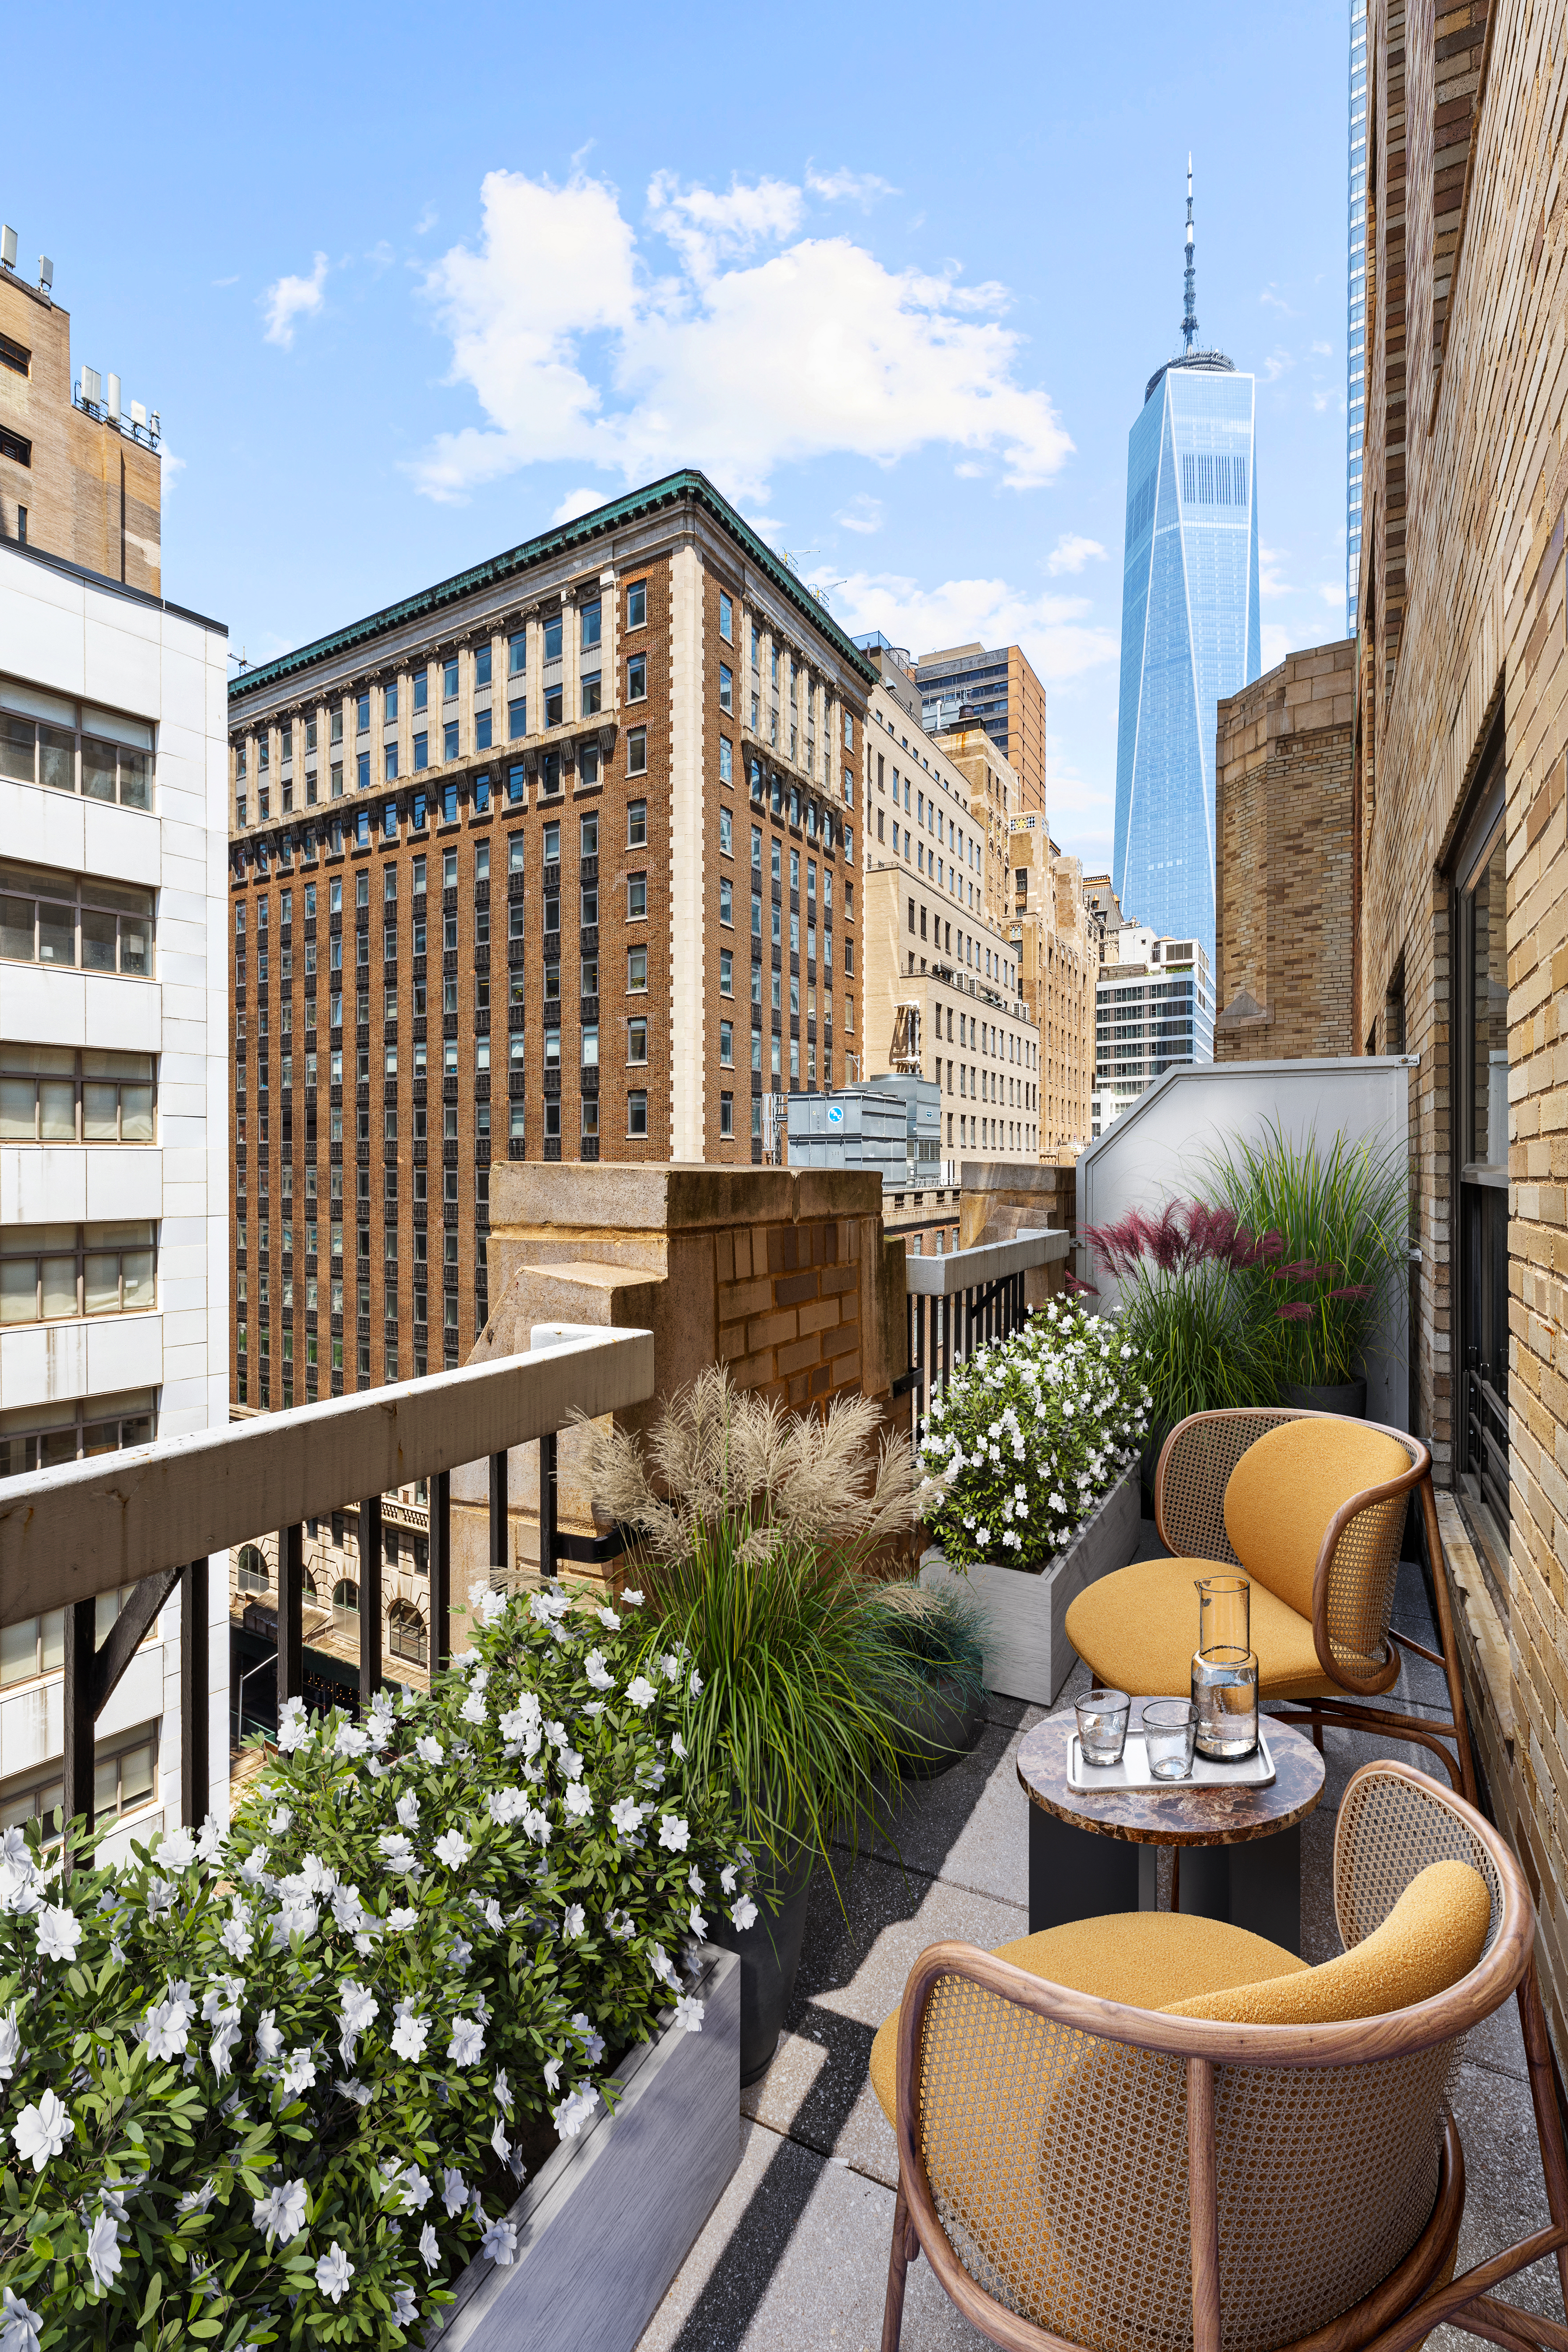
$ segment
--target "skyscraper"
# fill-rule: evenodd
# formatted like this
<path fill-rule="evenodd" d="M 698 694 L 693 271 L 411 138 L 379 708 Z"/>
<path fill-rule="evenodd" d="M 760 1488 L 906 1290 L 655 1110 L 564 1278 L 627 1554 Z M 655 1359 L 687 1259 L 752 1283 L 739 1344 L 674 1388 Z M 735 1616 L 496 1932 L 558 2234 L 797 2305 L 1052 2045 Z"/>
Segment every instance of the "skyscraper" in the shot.
<path fill-rule="evenodd" d="M 1363 447 L 1364 426 L 1365 357 L 1367 98 L 1366 47 L 1366 0 L 1350 0 L 1350 59 L 1348 174 L 1347 378 L 1347 635 L 1357 633 L 1361 536 Z"/>
<path fill-rule="evenodd" d="M 1128 919 L 1151 926 L 1156 934 L 1199 941 L 1212 964 L 1215 940 L 1215 742 L 1217 701 L 1249 682 L 1260 670 L 1258 538 L 1254 457 L 1256 383 L 1223 353 L 1197 346 L 1191 164 L 1189 158 L 1183 349 L 1152 376 L 1129 441 L 1113 881 Z"/>

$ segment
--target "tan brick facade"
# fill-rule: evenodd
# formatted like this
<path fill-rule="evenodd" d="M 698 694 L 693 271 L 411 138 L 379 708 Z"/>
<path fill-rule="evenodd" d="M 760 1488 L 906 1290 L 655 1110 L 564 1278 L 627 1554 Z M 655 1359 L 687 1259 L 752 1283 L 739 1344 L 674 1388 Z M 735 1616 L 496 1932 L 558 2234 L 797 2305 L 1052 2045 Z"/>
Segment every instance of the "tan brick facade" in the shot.
<path fill-rule="evenodd" d="M 1369 26 L 1372 112 L 1368 425 L 1356 784 L 1359 1039 L 1419 1055 L 1409 1106 L 1415 1218 L 1415 1423 L 1436 1458 L 1475 1731 L 1493 1808 L 1517 1844 L 1541 1909 L 1544 1990 L 1560 2053 L 1568 2051 L 1568 1401 L 1562 1333 L 1568 1325 L 1568 1095 L 1564 1086 L 1564 991 L 1568 984 L 1568 664 L 1563 557 L 1568 488 L 1568 203 L 1563 169 L 1568 67 L 1560 10 L 1509 0 L 1434 15 L 1397 0 L 1373 0 Z M 1489 1385 L 1504 1398 L 1507 1485 L 1489 1499 L 1474 1432 Z"/>
<path fill-rule="evenodd" d="M 1041 818 L 1014 816 L 1007 844 L 1013 897 L 1010 935 L 1018 961 L 1019 989 L 1037 1032 L 1040 1066 L 1038 1148 L 1041 1160 L 1071 1159 L 1089 1138 L 1096 1049 L 1096 1003 L 1100 942 L 1100 927 L 1087 906 L 1081 862 L 1058 849 Z"/>
<path fill-rule="evenodd" d="M 0 539 L 18 540 L 106 578 L 156 594 L 161 587 L 161 457 L 145 432 L 133 433 L 73 404 L 69 314 L 7 271 L 0 274 Z"/>
<path fill-rule="evenodd" d="M 1216 1061 L 1335 1055 L 1357 1050 L 1353 987 L 1353 748 L 1356 643 L 1347 640 L 1299 653 L 1218 706 L 1216 739 Z"/>

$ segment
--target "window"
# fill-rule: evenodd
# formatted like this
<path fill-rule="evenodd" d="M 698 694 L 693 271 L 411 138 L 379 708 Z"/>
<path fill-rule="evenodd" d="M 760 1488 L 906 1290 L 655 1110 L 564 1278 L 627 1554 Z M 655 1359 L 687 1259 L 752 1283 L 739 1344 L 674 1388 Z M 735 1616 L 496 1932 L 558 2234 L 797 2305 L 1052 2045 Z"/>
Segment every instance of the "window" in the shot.
<path fill-rule="evenodd" d="M 454 655 L 443 662 L 443 700 L 451 700 L 457 698 L 458 690 L 458 659 Z"/>
<path fill-rule="evenodd" d="M 459 730 L 458 721 L 445 722 L 443 730 L 443 759 L 448 761 L 456 760 L 459 755 Z"/>
<path fill-rule="evenodd" d="M 627 845 L 631 847 L 646 847 L 647 837 L 647 805 L 646 800 L 636 800 L 627 804 Z"/>
<path fill-rule="evenodd" d="M 647 911 L 647 874 L 636 874 L 627 877 L 627 919 L 645 919 Z"/>
<path fill-rule="evenodd" d="M 395 741 L 384 745 L 384 781 L 394 781 L 397 778 L 399 764 L 399 745 Z"/>
<path fill-rule="evenodd" d="M 647 771 L 647 729 L 639 727 L 629 730 L 626 738 L 626 773 L 629 777 L 646 774 Z"/>
<path fill-rule="evenodd" d="M 721 591 L 719 598 L 719 630 L 721 638 L 727 642 L 732 642 L 732 600 L 727 593 Z"/>
<path fill-rule="evenodd" d="M 584 814 L 581 821 L 580 840 L 580 852 L 583 857 L 597 856 L 598 851 L 598 818 L 596 814 Z"/>
<path fill-rule="evenodd" d="M 152 1143 L 154 1139 L 153 1095 L 154 1062 L 151 1055 L 0 1045 L 0 1142 L 87 1143 Z"/>
<path fill-rule="evenodd" d="M 733 1066 L 733 1024 L 727 1019 L 720 1022 L 720 1062 L 722 1066 L 730 1067 Z"/>
<path fill-rule="evenodd" d="M 601 709 L 601 674 L 597 671 L 584 675 L 581 680 L 580 715 L 586 718 L 598 714 Z"/>
<path fill-rule="evenodd" d="M 727 1091 L 720 1093 L 720 1134 L 721 1139 L 732 1139 L 734 1134 L 733 1104 L 733 1093 Z"/>
<path fill-rule="evenodd" d="M 0 958 L 147 978 L 153 975 L 153 895 L 148 891 L 0 860 Z"/>
<path fill-rule="evenodd" d="M 356 734 L 367 734 L 370 728 L 370 694 L 366 690 L 356 698 Z"/>
<path fill-rule="evenodd" d="M 721 665 L 719 671 L 719 700 L 721 709 L 726 712 L 732 712 L 734 707 L 732 672 L 728 666 Z"/>
<path fill-rule="evenodd" d="M 492 648 L 488 642 L 476 648 L 474 658 L 474 683 L 476 689 L 487 688 L 491 685 Z"/>
<path fill-rule="evenodd" d="M 561 830 L 559 822 L 552 822 L 543 827 L 543 857 L 546 865 L 558 863 L 560 859 L 560 837 Z"/>
<path fill-rule="evenodd" d="M 645 626 L 647 619 L 647 583 L 637 583 L 629 586 L 626 592 L 626 628 L 630 630 Z"/>
<path fill-rule="evenodd" d="M 647 656 L 638 654 L 628 657 L 626 679 L 626 701 L 633 702 L 647 699 Z"/>
<path fill-rule="evenodd" d="M 362 791 L 368 789 L 370 779 L 370 755 L 368 751 L 361 751 L 356 756 L 356 788 Z"/>
<path fill-rule="evenodd" d="M 90 1402 L 25 1407 L 0 1417 L 0 1480 L 151 1441 L 154 1432 L 151 1391 L 139 1391 L 120 1396 L 96 1397 Z M 0 1633 L 0 1683 L 19 1678 L 9 1670 L 13 1628 Z M 100 1601 L 100 1610 L 114 1598 L 107 1594 Z"/>
<path fill-rule="evenodd" d="M 490 709 L 487 707 L 475 712 L 474 719 L 475 732 L 474 748 L 477 752 L 491 748 L 492 731 L 492 719 Z"/>
<path fill-rule="evenodd" d="M 731 784 L 732 781 L 733 767 L 732 762 L 732 749 L 731 739 L 721 736 L 719 752 L 719 766 L 720 781 L 725 784 Z"/>
<path fill-rule="evenodd" d="M 77 732 L 69 723 L 53 725 L 0 709 L 0 778 L 39 784 L 143 810 L 152 807 L 152 730 L 125 721 L 126 732 L 145 739 L 140 743 L 127 743 Z M 64 706 L 61 716 L 68 721 L 70 706 Z"/>
<path fill-rule="evenodd" d="M 601 644 L 602 629 L 602 601 L 596 599 L 580 607 L 580 648 L 585 652 L 596 647 Z"/>
<path fill-rule="evenodd" d="M 646 1139 L 647 1132 L 647 1096 L 645 1090 L 634 1090 L 627 1094 L 627 1136 L 631 1139 Z"/>
<path fill-rule="evenodd" d="M 636 947 L 628 950 L 627 992 L 639 992 L 647 989 L 647 950 L 646 947 Z"/>
<path fill-rule="evenodd" d="M 149 1221 L 81 1225 L 8 1225 L 0 1229 L 0 1327 L 104 1314 L 151 1310 L 154 1304 L 154 1227 Z"/>
<path fill-rule="evenodd" d="M 722 996 L 732 996 L 732 951 L 724 948 L 720 953 L 720 990 Z"/>
<path fill-rule="evenodd" d="M 546 664 L 563 659 L 563 614 L 558 612 L 545 620 L 543 626 L 543 657 Z"/>
<path fill-rule="evenodd" d="M 721 877 L 719 888 L 720 901 L 720 919 L 721 924 L 732 926 L 732 881 L 729 876 Z"/>
<path fill-rule="evenodd" d="M 732 821 L 731 813 L 727 808 L 720 811 L 719 821 L 720 849 L 722 856 L 732 856 Z"/>
<path fill-rule="evenodd" d="M 580 886 L 581 897 L 580 920 L 584 928 L 595 928 L 598 920 L 598 890 L 596 883 L 584 883 Z"/>
<path fill-rule="evenodd" d="M 423 730 L 415 734 L 413 740 L 413 768 L 415 772 L 422 772 L 428 766 L 428 733 Z"/>

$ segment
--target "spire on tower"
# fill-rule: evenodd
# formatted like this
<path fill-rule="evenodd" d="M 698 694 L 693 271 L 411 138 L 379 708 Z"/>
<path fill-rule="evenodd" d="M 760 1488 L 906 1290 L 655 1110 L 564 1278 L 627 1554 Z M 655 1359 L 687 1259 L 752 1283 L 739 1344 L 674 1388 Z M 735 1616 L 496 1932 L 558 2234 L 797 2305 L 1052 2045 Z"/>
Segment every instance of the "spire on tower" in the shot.
<path fill-rule="evenodd" d="M 1192 157 L 1189 152 L 1187 173 L 1184 289 L 1184 312 L 1182 327 L 1185 353 L 1190 355 L 1194 351 L 1198 332 L 1198 323 L 1195 312 L 1195 278 L 1194 274 Z"/>

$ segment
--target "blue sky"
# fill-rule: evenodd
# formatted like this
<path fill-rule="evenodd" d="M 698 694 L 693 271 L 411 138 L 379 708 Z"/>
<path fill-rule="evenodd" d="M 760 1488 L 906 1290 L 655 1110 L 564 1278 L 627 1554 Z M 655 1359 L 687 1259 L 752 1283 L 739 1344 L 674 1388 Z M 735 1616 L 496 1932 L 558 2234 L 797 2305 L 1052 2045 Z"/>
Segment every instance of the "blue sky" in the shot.
<path fill-rule="evenodd" d="M 80 364 L 112 370 L 164 420 L 164 593 L 224 620 L 253 661 L 287 648 L 679 464 L 698 464 L 828 593 L 838 618 L 922 650 L 970 637 L 1023 643 L 1047 682 L 1052 831 L 1093 865 L 1110 859 L 1126 444 L 1147 376 L 1177 341 L 1187 149 L 1194 153 L 1200 327 L 1258 378 L 1265 663 L 1343 632 L 1346 16 L 1342 5 L 905 8 L 499 9 L 479 3 L 458 14 L 357 6 L 228 13 L 174 6 L 133 25 L 107 10 L 22 11 L 6 34 L 12 88 L 69 90 L 69 105 L 12 108 L 0 193 L 25 268 L 47 250 Z"/>

